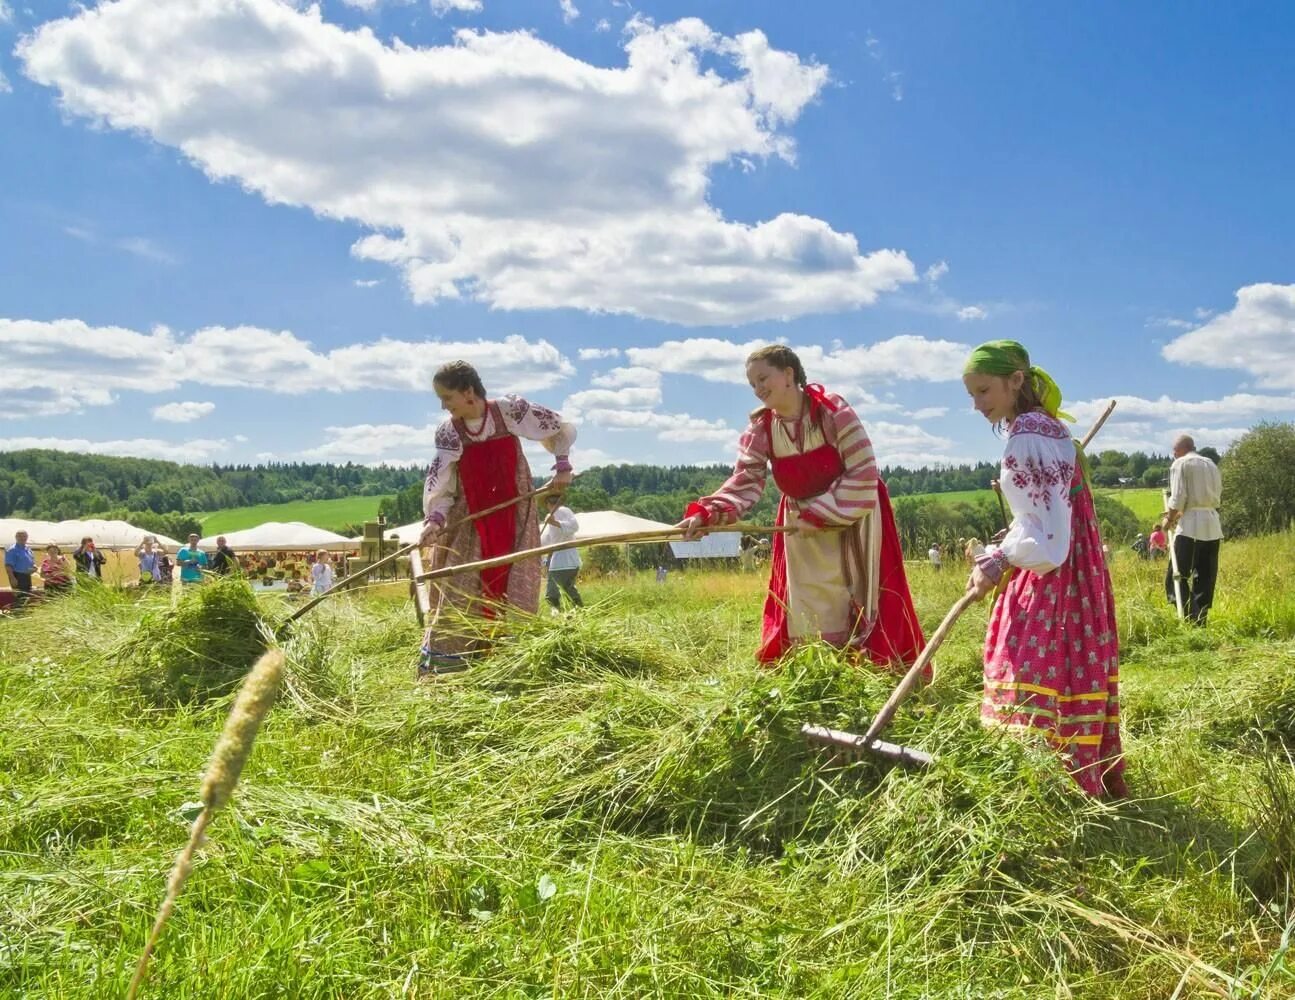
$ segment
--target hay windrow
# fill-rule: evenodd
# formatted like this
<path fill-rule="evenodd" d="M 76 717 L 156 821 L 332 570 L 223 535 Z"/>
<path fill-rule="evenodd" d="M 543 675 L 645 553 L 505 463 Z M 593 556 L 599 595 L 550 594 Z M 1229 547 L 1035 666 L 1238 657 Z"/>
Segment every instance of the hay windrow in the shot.
<path fill-rule="evenodd" d="M 250 587 L 239 577 L 213 579 L 201 586 L 187 588 L 176 607 L 155 608 L 144 613 L 134 633 L 120 642 L 113 654 L 126 683 L 136 688 L 146 702 L 157 707 L 201 704 L 231 692 L 268 644 L 262 616 Z"/>

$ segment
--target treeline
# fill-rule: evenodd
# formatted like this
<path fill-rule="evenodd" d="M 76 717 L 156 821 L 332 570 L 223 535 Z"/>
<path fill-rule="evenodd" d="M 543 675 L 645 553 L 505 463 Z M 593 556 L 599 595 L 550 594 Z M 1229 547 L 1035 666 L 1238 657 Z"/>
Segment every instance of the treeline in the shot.
<path fill-rule="evenodd" d="M 47 450 L 28 450 L 0 453 L 0 515 L 52 520 L 108 515 L 112 511 L 148 512 L 156 515 L 188 514 L 256 504 L 328 499 L 350 496 L 391 494 L 413 482 L 421 482 L 422 472 L 418 468 L 319 463 L 280 463 L 264 465 L 189 465 L 166 461 L 84 454 Z M 160 525 L 145 525 L 163 531 Z"/>

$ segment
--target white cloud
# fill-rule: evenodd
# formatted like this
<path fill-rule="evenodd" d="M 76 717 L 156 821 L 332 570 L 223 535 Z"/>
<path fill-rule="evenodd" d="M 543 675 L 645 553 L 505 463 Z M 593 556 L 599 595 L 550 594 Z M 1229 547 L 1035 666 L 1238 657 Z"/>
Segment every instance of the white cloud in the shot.
<path fill-rule="evenodd" d="M 861 307 L 917 276 L 909 257 L 897 249 L 861 250 L 857 238 L 815 218 L 787 213 L 752 224 L 727 220 L 707 199 L 711 171 L 721 165 L 778 158 L 794 163 L 795 143 L 785 131 L 830 81 L 828 68 L 772 48 L 761 31 L 724 37 L 693 17 L 662 26 L 637 16 L 627 24 L 624 65 L 605 68 L 575 59 L 531 33 L 459 30 L 450 45 L 416 48 L 326 23 L 319 5 L 297 7 L 274 0 L 119 0 L 46 23 L 18 44 L 27 76 L 58 91 L 63 110 L 180 149 L 214 180 L 232 179 L 269 202 L 306 206 L 323 216 L 351 220 L 373 231 L 353 246 L 354 256 L 396 266 L 417 302 L 468 297 L 502 309 L 570 308 L 629 314 L 690 325 L 739 323 Z"/>
<path fill-rule="evenodd" d="M 605 18 L 600 18 L 595 25 L 595 31 L 602 33 L 609 32 L 611 29 L 611 24 L 609 20 Z"/>
<path fill-rule="evenodd" d="M 948 438 L 933 434 L 915 425 L 882 421 L 870 422 L 866 427 L 879 465 L 926 465 L 957 461 L 953 452 L 954 442 Z"/>
<path fill-rule="evenodd" d="M 580 11 L 572 0 L 559 0 L 561 10 L 564 22 L 570 24 L 580 16 Z"/>
<path fill-rule="evenodd" d="M 661 372 L 651 368 L 639 366 L 613 368 L 604 374 L 596 375 L 590 380 L 592 385 L 604 388 L 618 388 L 642 386 L 659 387 L 662 379 Z"/>
<path fill-rule="evenodd" d="M 2 70 L 0 70 L 0 93 L 12 93 L 12 85 Z"/>
<path fill-rule="evenodd" d="M 1196 307 L 1193 311 L 1193 316 L 1198 320 L 1205 320 L 1214 315 L 1215 310 L 1204 307 Z"/>
<path fill-rule="evenodd" d="M 399 391 L 431 392 L 431 379 L 437 368 L 448 360 L 464 359 L 476 366 L 489 389 L 523 392 L 552 388 L 575 373 L 574 365 L 556 348 L 544 340 L 532 342 L 514 334 L 501 340 L 407 342 L 387 338 L 320 351 L 288 331 L 273 331 L 255 327 L 207 327 L 185 336 L 160 326 L 147 334 L 119 327 L 92 327 L 80 320 L 32 321 L 0 318 L 0 355 L 6 359 L 0 373 L 6 416 L 49 416 L 113 402 L 115 391 L 163 392 L 184 384 L 256 389 L 295 395 L 318 389 L 340 392 L 372 386 Z"/>
<path fill-rule="evenodd" d="M 455 11 L 472 13 L 481 11 L 483 7 L 482 0 L 430 0 L 430 7 L 434 14 L 439 17 Z"/>
<path fill-rule="evenodd" d="M 156 407 L 151 410 L 153 418 L 160 421 L 178 423 L 186 423 L 195 421 L 211 414 L 217 408 L 213 402 L 174 402 Z"/>
<path fill-rule="evenodd" d="M 947 275 L 950 269 L 948 264 L 943 259 L 927 268 L 923 275 L 924 280 L 930 284 L 934 284 Z"/>
<path fill-rule="evenodd" d="M 976 305 L 969 305 L 957 309 L 956 314 L 957 319 L 961 321 L 983 320 L 987 318 L 988 314 L 984 308 Z"/>
<path fill-rule="evenodd" d="M 1217 400 L 1189 401 L 1174 400 L 1165 394 L 1156 399 L 1125 395 L 1062 404 L 1063 408 L 1076 417 L 1077 422 L 1085 425 L 1095 420 L 1113 398 L 1117 404 L 1108 426 L 1135 421 L 1153 421 L 1162 424 L 1199 424 L 1203 422 L 1259 420 L 1295 412 L 1295 396 L 1275 396 L 1245 393 L 1226 395 Z"/>
<path fill-rule="evenodd" d="M 736 444 L 738 432 L 722 420 L 709 420 L 693 417 L 688 414 L 672 414 L 643 410 L 608 407 L 590 409 L 584 412 L 582 418 L 585 423 L 615 431 L 638 430 L 654 430 L 659 440 L 673 442 L 711 441 Z"/>
<path fill-rule="evenodd" d="M 1172 317 L 1165 317 L 1151 317 L 1146 320 L 1145 327 L 1152 328 L 1182 329 L 1184 330 L 1193 328 L 1196 324 L 1189 321 Z"/>
<path fill-rule="evenodd" d="M 921 420 L 937 418 L 945 416 L 948 412 L 949 407 L 941 406 L 932 406 L 916 409 L 907 415 L 912 419 L 917 420 Z"/>
<path fill-rule="evenodd" d="M 869 383 L 903 380 L 947 381 L 960 378 L 963 363 L 970 350 L 969 345 L 912 335 L 901 335 L 873 344 L 853 347 L 835 346 L 828 351 L 819 345 L 793 346 L 811 380 L 845 379 Z M 767 341 L 755 340 L 742 343 L 716 338 L 692 338 L 665 342 L 655 348 L 627 348 L 625 353 L 632 365 L 668 373 L 689 374 L 714 382 L 746 384 L 745 359 L 753 351 L 766 345 Z"/>
<path fill-rule="evenodd" d="M 1216 315 L 1203 325 L 1177 338 L 1163 347 L 1162 354 L 1168 360 L 1182 364 L 1216 368 L 1242 370 L 1255 377 L 1258 387 L 1274 389 L 1295 389 L 1295 284 L 1258 283 L 1243 287 L 1236 292 L 1236 305 L 1229 311 Z"/>
<path fill-rule="evenodd" d="M 598 408 L 630 408 L 653 407 L 660 404 L 662 400 L 662 394 L 659 387 L 630 387 L 619 389 L 592 389 L 576 392 L 567 397 L 561 408 L 564 418 L 579 419 L 581 413 L 587 410 Z"/>
<path fill-rule="evenodd" d="M 352 460 L 366 462 L 381 460 L 387 455 L 403 450 L 430 456 L 435 450 L 434 440 L 435 424 L 418 427 L 402 424 L 362 424 L 346 426 L 329 426 L 324 429 L 327 439 L 323 444 L 300 453 L 303 459 L 325 461 L 343 461 Z"/>
<path fill-rule="evenodd" d="M 617 348 L 581 348 L 577 351 L 579 360 L 583 361 L 596 360 L 621 356 L 621 350 Z"/>
<path fill-rule="evenodd" d="M 370 288 L 378 286 L 382 283 L 382 279 L 354 279 L 353 283 L 356 287 L 365 288 Z"/>
<path fill-rule="evenodd" d="M 141 438 L 99 441 L 79 438 L 29 437 L 0 438 L 0 452 L 27 449 L 49 449 L 62 451 L 132 457 L 160 459 L 191 464 L 204 464 L 228 449 L 228 443 L 222 439 L 198 439 L 182 442 L 170 442 L 152 438 Z"/>

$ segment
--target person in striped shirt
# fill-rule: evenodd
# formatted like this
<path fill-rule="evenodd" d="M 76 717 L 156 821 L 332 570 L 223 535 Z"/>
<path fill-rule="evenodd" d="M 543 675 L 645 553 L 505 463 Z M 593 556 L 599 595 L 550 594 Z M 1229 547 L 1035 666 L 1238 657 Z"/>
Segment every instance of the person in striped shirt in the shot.
<path fill-rule="evenodd" d="M 786 346 L 774 345 L 753 352 L 746 361 L 746 376 L 761 405 L 751 413 L 749 425 L 740 440 L 734 472 L 718 491 L 689 505 L 679 527 L 689 539 L 703 536 L 709 526 L 734 522 L 760 499 L 770 472 L 782 493 L 776 523 L 796 528 L 794 533 L 774 535 L 770 579 L 757 658 L 764 663 L 774 662 L 799 642 L 820 638 L 839 647 L 856 650 L 876 663 L 896 667 L 913 663 L 924 644 L 904 569 L 902 553 L 885 484 L 880 477 L 869 436 L 856 413 L 842 397 L 808 382 L 801 360 Z"/>

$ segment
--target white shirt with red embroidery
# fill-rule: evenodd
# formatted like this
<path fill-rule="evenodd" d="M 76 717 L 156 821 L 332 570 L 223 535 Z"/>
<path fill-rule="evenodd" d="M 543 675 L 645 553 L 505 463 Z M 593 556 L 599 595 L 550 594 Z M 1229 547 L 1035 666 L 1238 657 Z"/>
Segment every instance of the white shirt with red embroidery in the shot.
<path fill-rule="evenodd" d="M 987 556 L 1042 575 L 1053 570 L 1066 562 L 1070 550 L 1072 504 L 1070 489 L 1075 470 L 1076 448 L 1068 428 L 1058 419 L 1043 413 L 1033 412 L 1018 416 L 1011 425 L 1000 472 L 1000 487 L 1013 516 L 1008 532 L 999 545 L 987 547 Z"/>
<path fill-rule="evenodd" d="M 566 461 L 570 448 L 576 439 L 576 428 L 551 409 L 532 403 L 517 395 L 508 395 L 496 401 L 507 432 L 524 439 L 536 441 L 559 459 L 555 467 L 571 468 Z M 452 420 L 445 420 L 437 429 L 435 436 L 436 451 L 425 478 L 423 503 L 426 520 L 443 523 L 458 492 L 457 463 L 463 452 L 463 444 Z M 495 433 L 494 419 L 489 406 L 479 426 L 466 422 L 469 440 L 474 442 L 485 440 Z"/>

